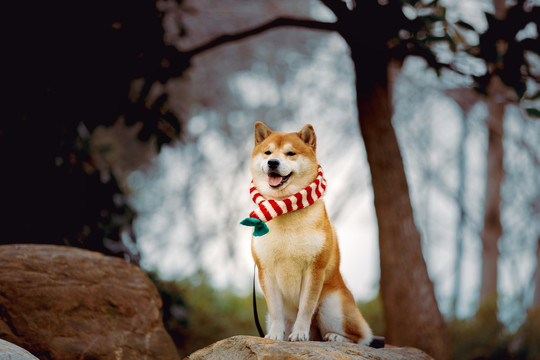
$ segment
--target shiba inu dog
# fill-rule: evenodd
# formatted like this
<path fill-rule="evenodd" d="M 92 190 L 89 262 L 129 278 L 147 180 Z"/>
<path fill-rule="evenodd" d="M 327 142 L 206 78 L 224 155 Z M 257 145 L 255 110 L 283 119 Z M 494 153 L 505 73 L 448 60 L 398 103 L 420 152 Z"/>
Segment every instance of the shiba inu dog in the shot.
<path fill-rule="evenodd" d="M 324 203 L 320 198 L 326 185 L 316 158 L 316 136 L 312 125 L 307 125 L 297 133 L 272 132 L 264 123 L 256 122 L 254 135 L 255 141 L 250 167 L 253 179 L 252 195 L 255 202 L 266 200 L 266 208 L 261 208 L 266 217 L 267 234 L 252 237 L 252 254 L 259 271 L 259 280 L 268 306 L 267 333 L 266 338 L 295 341 L 322 340 L 358 343 L 368 345 L 372 339 L 372 331 L 356 306 L 353 296 L 346 286 L 339 270 L 340 258 L 337 236 L 327 215 Z"/>

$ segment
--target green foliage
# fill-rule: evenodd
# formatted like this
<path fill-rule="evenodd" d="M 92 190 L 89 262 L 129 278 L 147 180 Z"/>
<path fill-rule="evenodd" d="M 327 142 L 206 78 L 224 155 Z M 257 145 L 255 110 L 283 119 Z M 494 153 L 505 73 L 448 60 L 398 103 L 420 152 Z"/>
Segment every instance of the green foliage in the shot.
<path fill-rule="evenodd" d="M 531 312 L 526 320 L 518 330 L 514 333 L 509 332 L 505 325 L 498 320 L 496 300 L 486 302 L 480 306 L 475 316 L 469 319 L 457 319 L 449 322 L 449 329 L 452 340 L 452 359 L 461 360 L 476 359 L 497 360 L 495 359 L 531 360 L 540 358 L 540 312 Z"/>
<path fill-rule="evenodd" d="M 456 319 L 449 323 L 449 330 L 451 335 L 453 347 L 452 359 L 508 359 L 508 345 L 511 337 L 505 332 L 505 326 L 497 319 L 497 307 L 496 300 L 485 302 L 480 308 L 474 318 L 461 320 Z"/>
<path fill-rule="evenodd" d="M 371 301 L 357 304 L 363 316 L 370 326 L 372 330 L 374 335 L 379 336 L 384 336 L 385 332 L 385 326 L 383 313 L 382 300 L 380 295 Z"/>
<path fill-rule="evenodd" d="M 468 51 L 486 62 L 488 69 L 485 75 L 475 78 L 477 84 L 476 89 L 481 93 L 486 94 L 490 78 L 494 75 L 498 75 L 504 84 L 513 89 L 520 100 L 524 95 L 527 89 L 527 78 L 534 78 L 533 64 L 529 63 L 526 56 L 528 52 L 539 54 L 540 44 L 539 38 L 533 39 L 528 38 L 519 40 L 516 35 L 529 24 L 533 23 L 538 27 L 540 23 L 540 7 L 529 5 L 523 0 L 519 0 L 508 9 L 505 20 L 499 20 L 493 14 L 485 13 L 488 29 L 479 36 L 479 44 Z"/>
<path fill-rule="evenodd" d="M 540 110 L 533 108 L 527 108 L 526 111 L 529 116 L 533 117 L 540 118 Z"/>
<path fill-rule="evenodd" d="M 258 336 L 253 317 L 252 300 L 251 294 L 244 296 L 239 296 L 228 290 L 218 290 L 211 286 L 206 275 L 201 272 L 189 278 L 178 282 L 158 280 L 155 275 L 151 275 L 164 299 L 164 320 L 166 327 L 176 344 L 181 356 L 185 356 L 196 350 L 204 347 L 222 339 L 236 335 L 247 335 Z M 258 297 L 257 302 L 261 324 L 264 328 L 267 308 L 263 297 Z M 169 306 L 177 306 L 177 311 L 167 309 L 165 303 Z M 180 314 L 179 318 L 167 314 L 166 312 Z"/>
<path fill-rule="evenodd" d="M 540 359 L 540 309 L 530 310 L 526 320 L 515 334 L 513 344 L 514 351 L 513 352 L 515 359 L 526 360 L 531 360 Z"/>

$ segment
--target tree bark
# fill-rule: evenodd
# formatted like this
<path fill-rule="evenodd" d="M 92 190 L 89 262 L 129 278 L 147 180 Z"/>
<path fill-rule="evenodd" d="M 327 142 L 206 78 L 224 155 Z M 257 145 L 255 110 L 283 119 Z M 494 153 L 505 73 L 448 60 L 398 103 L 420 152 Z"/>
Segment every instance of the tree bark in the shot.
<path fill-rule="evenodd" d="M 534 292 L 533 301 L 530 308 L 533 309 L 537 309 L 535 310 L 540 311 L 540 238 L 539 236 L 536 252 L 536 257 L 537 261 L 536 268 L 534 276 L 534 282 L 535 288 Z"/>
<path fill-rule="evenodd" d="M 446 90 L 446 94 L 452 98 L 460 108 L 462 112 L 460 142 L 458 146 L 458 187 L 457 192 L 458 220 L 456 226 L 456 245 L 455 249 L 456 253 L 454 261 L 454 282 L 451 307 L 451 316 L 454 320 L 457 316 L 457 310 L 461 293 L 461 284 L 464 243 L 464 235 L 466 223 L 465 200 L 466 174 L 466 146 L 469 130 L 468 120 L 467 118 L 470 111 L 479 100 L 479 96 L 477 92 L 469 88 L 460 88 Z"/>
<path fill-rule="evenodd" d="M 482 241 L 482 265 L 480 299 L 481 303 L 487 301 L 496 301 L 497 297 L 498 261 L 499 254 L 498 243 L 503 231 L 500 217 L 501 187 L 504 176 L 503 159 L 503 121 L 505 109 L 505 104 L 497 101 L 492 98 L 487 98 L 488 112 L 488 117 L 487 121 L 488 135 L 487 166 L 484 223 L 481 237 Z"/>
<path fill-rule="evenodd" d="M 379 230 L 380 263 L 381 269 L 381 290 L 386 326 L 386 334 L 389 344 L 413 346 L 422 349 L 437 359 L 448 359 L 450 354 L 448 336 L 445 322 L 439 310 L 435 296 L 433 284 L 429 278 L 421 247 L 421 238 L 415 224 L 403 162 L 398 143 L 391 121 L 393 111 L 391 97 L 385 73 L 374 77 L 373 68 L 366 68 L 366 64 L 353 52 L 353 59 L 356 68 L 357 100 L 359 123 L 363 137 L 371 173 L 375 207 Z"/>
<path fill-rule="evenodd" d="M 456 319 L 457 313 L 457 309 L 461 292 L 461 280 L 464 244 L 464 236 L 466 221 L 465 205 L 466 167 L 466 156 L 465 154 L 466 142 L 468 135 L 468 126 L 465 111 L 460 123 L 462 127 L 460 137 L 460 141 L 458 149 L 458 187 L 457 194 L 458 220 L 456 226 L 456 243 L 454 265 L 454 283 L 451 310 L 451 316 Z"/>

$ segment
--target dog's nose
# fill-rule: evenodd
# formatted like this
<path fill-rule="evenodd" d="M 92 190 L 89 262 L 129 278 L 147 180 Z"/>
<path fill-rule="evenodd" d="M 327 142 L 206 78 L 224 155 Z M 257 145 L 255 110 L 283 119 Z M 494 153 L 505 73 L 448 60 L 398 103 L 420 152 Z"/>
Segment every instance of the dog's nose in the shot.
<path fill-rule="evenodd" d="M 269 159 L 268 161 L 268 165 L 270 169 L 274 169 L 274 170 L 278 167 L 280 163 L 279 160 L 275 159 Z"/>

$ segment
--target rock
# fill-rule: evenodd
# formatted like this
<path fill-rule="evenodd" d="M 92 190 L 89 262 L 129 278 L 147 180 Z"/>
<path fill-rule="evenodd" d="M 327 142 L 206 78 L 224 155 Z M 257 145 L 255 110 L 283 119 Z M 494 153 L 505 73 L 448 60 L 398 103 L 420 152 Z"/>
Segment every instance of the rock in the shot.
<path fill-rule="evenodd" d="M 231 360 L 282 359 L 294 360 L 299 359 L 324 359 L 359 360 L 363 359 L 370 360 L 434 360 L 429 356 L 418 349 L 408 348 L 388 347 L 377 349 L 350 343 L 326 342 L 285 342 L 249 336 L 235 336 L 215 343 L 191 354 L 184 360 L 210 360 L 227 359 Z"/>
<path fill-rule="evenodd" d="M 16 345 L 6 341 L 0 339 L 0 359 L 19 360 L 39 360 L 37 358 L 27 351 Z"/>
<path fill-rule="evenodd" d="M 174 344 L 164 328 L 160 315 L 161 299 L 154 285 L 141 269 L 120 259 L 85 250 L 70 247 L 47 245 L 1 245 L 0 250 L 0 338 L 21 346 L 42 359 L 158 359 L 180 359 Z"/>

